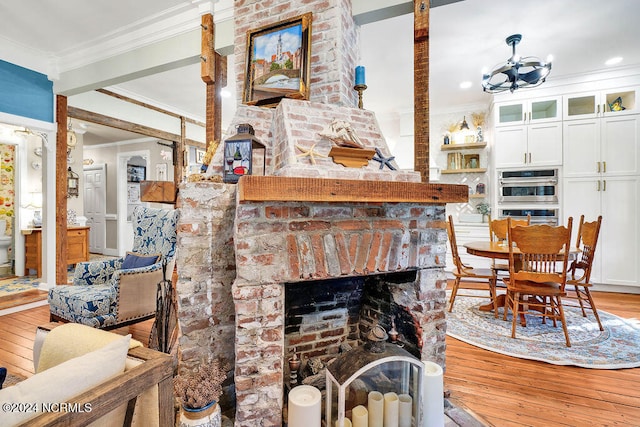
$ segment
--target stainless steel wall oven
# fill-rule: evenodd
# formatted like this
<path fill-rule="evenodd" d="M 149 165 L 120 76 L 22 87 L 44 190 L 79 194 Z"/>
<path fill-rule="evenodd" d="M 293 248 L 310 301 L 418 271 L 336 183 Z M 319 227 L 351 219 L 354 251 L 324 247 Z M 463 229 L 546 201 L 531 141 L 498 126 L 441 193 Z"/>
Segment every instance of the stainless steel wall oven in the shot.
<path fill-rule="evenodd" d="M 559 221 L 559 184 L 558 169 L 532 169 L 528 170 L 503 170 L 498 172 L 498 178 L 497 217 L 502 218 L 509 216 L 515 219 L 525 218 L 531 214 L 531 224 L 545 224 L 558 225 Z"/>
<path fill-rule="evenodd" d="M 523 203 L 558 203 L 558 178 L 557 169 L 549 169 L 545 170 L 500 171 L 499 175 L 499 188 L 498 203 L 512 202 Z"/>

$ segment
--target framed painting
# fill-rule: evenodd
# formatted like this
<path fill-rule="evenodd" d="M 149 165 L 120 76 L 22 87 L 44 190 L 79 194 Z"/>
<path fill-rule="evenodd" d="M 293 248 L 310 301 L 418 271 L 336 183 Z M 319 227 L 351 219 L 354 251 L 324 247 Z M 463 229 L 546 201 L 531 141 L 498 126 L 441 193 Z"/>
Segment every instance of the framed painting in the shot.
<path fill-rule="evenodd" d="M 268 26 L 247 32 L 247 56 L 243 97 L 243 103 L 250 105 L 267 106 L 276 106 L 282 98 L 309 99 L 310 62 L 312 12 L 305 14 Z"/>

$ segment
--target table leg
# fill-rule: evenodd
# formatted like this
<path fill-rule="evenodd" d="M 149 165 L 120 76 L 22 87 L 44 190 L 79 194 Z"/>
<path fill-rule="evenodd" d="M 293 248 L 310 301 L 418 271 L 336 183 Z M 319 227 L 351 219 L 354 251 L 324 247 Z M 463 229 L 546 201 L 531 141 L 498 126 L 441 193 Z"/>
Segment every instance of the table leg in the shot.
<path fill-rule="evenodd" d="M 504 307 L 506 300 L 505 294 L 498 294 L 496 298 L 496 302 L 498 307 Z M 479 308 L 480 311 L 492 311 L 493 309 L 493 302 L 490 302 L 490 303 L 483 305 L 482 304 Z"/>

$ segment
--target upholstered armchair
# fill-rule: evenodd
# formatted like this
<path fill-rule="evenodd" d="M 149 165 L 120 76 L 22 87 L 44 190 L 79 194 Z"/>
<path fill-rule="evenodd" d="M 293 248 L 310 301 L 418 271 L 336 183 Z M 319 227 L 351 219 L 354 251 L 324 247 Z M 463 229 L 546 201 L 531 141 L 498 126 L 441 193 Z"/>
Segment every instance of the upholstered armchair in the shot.
<path fill-rule="evenodd" d="M 77 263 L 74 273 L 72 285 L 60 285 L 49 290 L 48 300 L 50 308 L 51 321 L 73 322 L 103 329 L 113 329 L 155 317 L 157 285 L 163 278 L 163 263 L 166 263 L 166 274 L 170 277 L 173 271 L 175 257 L 177 221 L 180 213 L 176 210 L 155 209 L 139 206 L 134 209 L 132 216 L 134 238 L 132 251 L 119 258 Z"/>

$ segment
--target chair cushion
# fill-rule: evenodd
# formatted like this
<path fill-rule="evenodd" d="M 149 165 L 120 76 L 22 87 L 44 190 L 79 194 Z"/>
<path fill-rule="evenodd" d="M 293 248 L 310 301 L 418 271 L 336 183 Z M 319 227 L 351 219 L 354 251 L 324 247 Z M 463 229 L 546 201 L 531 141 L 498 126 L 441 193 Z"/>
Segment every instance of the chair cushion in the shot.
<path fill-rule="evenodd" d="M 114 310 L 116 294 L 115 289 L 109 285 L 79 286 L 69 285 L 61 285 L 49 290 L 48 300 L 51 312 L 55 314 L 62 313 L 61 316 L 67 318 L 70 316 L 93 317 L 106 315 Z"/>
<path fill-rule="evenodd" d="M 155 264 L 161 256 L 160 254 L 140 254 L 132 252 L 127 252 L 124 260 L 121 267 L 123 270 L 149 266 Z"/>
<path fill-rule="evenodd" d="M 102 330 L 76 323 L 66 323 L 45 332 L 38 360 L 35 357 L 35 341 L 34 344 L 34 366 L 37 373 L 58 365 L 72 358 L 81 356 L 90 352 L 101 348 L 114 341 L 121 339 L 123 337 L 115 333 Z M 143 346 L 141 342 L 131 339 L 129 345 L 129 349 L 135 348 Z M 37 331 L 42 331 L 39 327 Z"/>

